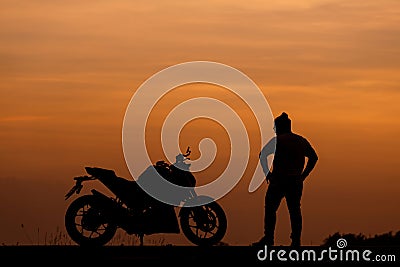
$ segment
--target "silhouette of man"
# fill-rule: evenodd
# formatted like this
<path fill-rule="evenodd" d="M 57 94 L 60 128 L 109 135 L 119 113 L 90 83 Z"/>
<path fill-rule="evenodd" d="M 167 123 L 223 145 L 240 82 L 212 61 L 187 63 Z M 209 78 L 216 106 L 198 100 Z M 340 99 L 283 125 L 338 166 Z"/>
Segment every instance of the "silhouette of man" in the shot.
<path fill-rule="evenodd" d="M 284 112 L 274 120 L 274 129 L 276 133 L 276 137 L 272 138 L 264 147 L 260 153 L 259 157 L 260 163 L 266 176 L 268 187 L 265 197 L 264 232 L 263 238 L 252 245 L 274 245 L 274 236 L 276 221 L 276 213 L 283 198 L 285 197 L 290 216 L 291 228 L 291 246 L 300 246 L 301 242 L 302 222 L 302 217 L 300 205 L 303 188 L 303 183 L 315 166 L 318 159 L 316 152 L 310 144 L 308 140 L 301 136 L 292 132 L 291 127 L 291 121 L 286 113 Z M 274 147 L 275 152 L 271 170 L 268 167 L 267 157 L 274 153 Z"/>

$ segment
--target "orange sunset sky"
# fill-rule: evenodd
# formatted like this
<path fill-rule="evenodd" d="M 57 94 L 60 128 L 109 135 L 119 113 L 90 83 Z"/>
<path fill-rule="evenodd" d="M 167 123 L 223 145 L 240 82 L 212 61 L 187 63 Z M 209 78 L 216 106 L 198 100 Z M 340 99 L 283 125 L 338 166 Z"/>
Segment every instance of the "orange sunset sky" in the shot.
<path fill-rule="evenodd" d="M 396 0 L 350 0 L 162 1 L 131 1 L 127 0 L 105 1 L 50 0 L 30 1 L 0 0 L 0 244 L 21 244 L 44 243 L 45 236 L 64 230 L 64 213 L 71 200 L 65 201 L 64 196 L 73 184 L 73 176 L 84 175 L 84 166 L 97 166 L 112 169 L 121 177 L 132 179 L 124 159 L 122 144 L 122 127 L 125 111 L 131 98 L 140 85 L 153 74 L 175 64 L 196 60 L 220 62 L 238 69 L 251 78 L 263 92 L 275 117 L 285 110 L 292 119 L 293 130 L 309 139 L 319 155 L 319 162 L 305 184 L 302 203 L 303 217 L 303 245 L 317 245 L 334 232 L 374 234 L 400 230 L 400 176 L 398 168 L 400 164 L 400 2 Z M 219 201 L 228 217 L 228 230 L 223 241 L 233 245 L 247 245 L 259 239 L 263 232 L 264 193 L 267 187 L 265 183 L 253 194 L 247 191 L 251 176 L 245 175 L 235 189 Z M 199 184 L 219 173 L 226 162 L 226 134 L 217 124 L 205 120 L 189 123 L 182 133 L 182 145 L 191 144 L 194 157 L 198 157 L 197 145 L 202 138 L 211 137 L 220 148 L 215 164 L 197 176 Z M 239 101 L 216 86 L 196 85 L 177 92 L 159 104 L 159 114 L 164 114 L 181 101 L 196 96 L 208 96 L 218 98 L 235 108 L 246 118 L 246 110 Z M 277 221 L 276 244 L 289 245 L 290 227 L 286 204 L 282 202 Z M 164 239 L 166 243 L 189 244 L 184 235 L 149 236 L 148 241 Z M 253 144 L 249 166 L 256 166 L 259 146 Z M 155 116 L 151 138 L 157 139 L 161 120 Z M 86 184 L 84 192 L 94 186 L 108 192 L 94 182 Z M 247 130 L 250 136 L 256 131 L 250 120 Z M 155 141 L 152 150 L 156 155 L 160 149 Z"/>

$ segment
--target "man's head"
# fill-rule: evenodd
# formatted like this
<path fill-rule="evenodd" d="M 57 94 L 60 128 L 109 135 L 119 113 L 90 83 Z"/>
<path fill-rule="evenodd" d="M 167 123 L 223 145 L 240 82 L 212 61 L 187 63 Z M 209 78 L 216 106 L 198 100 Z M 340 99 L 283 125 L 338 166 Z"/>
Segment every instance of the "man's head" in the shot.
<path fill-rule="evenodd" d="M 291 131 L 291 121 L 289 118 L 287 113 L 283 112 L 282 114 L 277 117 L 276 117 L 274 121 L 276 134 L 290 133 Z"/>

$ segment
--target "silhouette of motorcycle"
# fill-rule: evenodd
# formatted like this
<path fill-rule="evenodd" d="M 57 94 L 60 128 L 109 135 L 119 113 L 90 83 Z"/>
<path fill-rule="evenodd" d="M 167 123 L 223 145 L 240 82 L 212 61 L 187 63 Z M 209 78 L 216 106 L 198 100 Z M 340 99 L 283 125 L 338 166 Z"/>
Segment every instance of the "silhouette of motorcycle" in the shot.
<path fill-rule="evenodd" d="M 74 242 L 82 246 L 101 246 L 107 244 L 114 236 L 118 228 L 123 229 L 129 235 L 136 234 L 140 239 L 140 245 L 143 245 L 143 236 L 158 233 L 172 233 L 179 234 L 181 229 L 188 240 L 198 246 L 211 246 L 220 242 L 226 233 L 227 221 L 225 213 L 221 206 L 216 201 L 206 202 L 202 206 L 186 205 L 208 197 L 197 195 L 193 188 L 197 182 L 189 169 L 190 164 L 185 163 L 191 152 L 189 146 L 185 154 L 177 154 L 175 164 L 169 164 L 164 161 L 159 161 L 155 164 L 150 166 L 140 175 L 138 179 L 150 179 L 156 170 L 164 179 L 181 186 L 188 187 L 184 194 L 177 196 L 182 205 L 176 205 L 166 204 L 150 196 L 139 186 L 138 181 L 125 179 L 117 176 L 114 171 L 96 167 L 85 167 L 86 172 L 90 175 L 75 177 L 76 184 L 72 188 L 65 196 L 66 201 L 75 193 L 80 194 L 83 181 L 98 180 L 106 186 L 116 196 L 107 196 L 95 189 L 91 189 L 91 194 L 83 195 L 71 202 L 66 211 L 65 218 L 65 226 L 68 234 Z M 179 208 L 178 217 L 175 212 L 175 208 Z"/>

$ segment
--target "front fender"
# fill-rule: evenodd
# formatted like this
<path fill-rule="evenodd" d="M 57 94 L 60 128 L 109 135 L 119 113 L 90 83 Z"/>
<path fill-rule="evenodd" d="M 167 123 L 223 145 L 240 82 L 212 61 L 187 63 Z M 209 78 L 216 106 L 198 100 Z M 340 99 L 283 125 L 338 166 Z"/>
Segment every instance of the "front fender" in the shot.
<path fill-rule="evenodd" d="M 183 210 L 186 208 L 199 206 L 203 206 L 204 205 L 215 201 L 214 199 L 208 196 L 202 195 L 201 195 L 194 198 L 188 200 L 183 204 L 181 210 L 180 208 L 179 216 L 181 216 Z"/>

